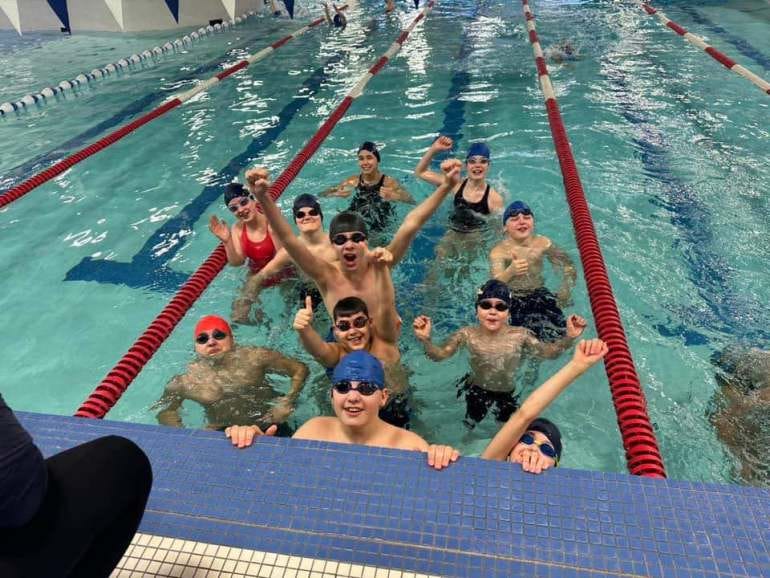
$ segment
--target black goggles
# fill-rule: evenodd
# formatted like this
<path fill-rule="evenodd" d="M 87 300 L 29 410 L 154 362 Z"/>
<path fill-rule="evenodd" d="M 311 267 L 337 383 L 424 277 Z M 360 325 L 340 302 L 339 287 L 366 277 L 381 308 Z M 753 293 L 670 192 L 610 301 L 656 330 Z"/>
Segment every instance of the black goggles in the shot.
<path fill-rule="evenodd" d="M 351 321 L 343 320 L 335 323 L 336 328 L 340 331 L 345 332 L 349 331 L 353 327 L 359 329 L 364 328 L 367 324 L 370 318 L 363 316 L 355 318 Z"/>
<path fill-rule="evenodd" d="M 485 310 L 488 310 L 493 308 L 500 312 L 503 312 L 509 310 L 510 306 L 503 302 L 493 303 L 488 300 L 482 300 L 478 302 L 478 307 L 479 307 Z"/>
<path fill-rule="evenodd" d="M 239 197 L 236 203 L 228 204 L 228 209 L 233 213 L 237 212 L 241 208 L 247 205 L 250 201 L 254 201 L 255 199 L 254 195 L 248 194 L 250 195 Z"/>
<path fill-rule="evenodd" d="M 294 215 L 297 220 L 301 219 L 308 216 L 314 217 L 319 216 L 320 212 L 317 208 L 311 208 L 306 211 L 300 210 L 295 211 Z"/>
<path fill-rule="evenodd" d="M 199 344 L 206 344 L 213 337 L 216 341 L 221 341 L 227 338 L 228 334 L 216 328 L 211 334 L 204 332 L 201 333 L 196 336 L 195 341 Z"/>
<path fill-rule="evenodd" d="M 357 244 L 364 241 L 368 238 L 364 233 L 360 232 L 355 232 L 349 235 L 344 233 L 337 234 L 332 237 L 331 242 L 336 245 L 341 246 L 348 242 L 349 240 Z"/>
<path fill-rule="evenodd" d="M 520 439 L 520 443 L 524 443 L 526 445 L 538 445 L 539 451 L 544 455 L 555 460 L 557 459 L 557 454 L 555 449 L 550 443 L 544 442 L 540 444 L 536 444 L 533 434 L 525 433 Z"/>
<path fill-rule="evenodd" d="M 346 394 L 353 390 L 364 396 L 369 396 L 374 394 L 379 388 L 377 384 L 366 381 L 359 381 L 357 387 L 352 387 L 352 382 L 347 380 L 342 380 L 334 383 L 332 387 L 338 393 L 342 395 Z"/>

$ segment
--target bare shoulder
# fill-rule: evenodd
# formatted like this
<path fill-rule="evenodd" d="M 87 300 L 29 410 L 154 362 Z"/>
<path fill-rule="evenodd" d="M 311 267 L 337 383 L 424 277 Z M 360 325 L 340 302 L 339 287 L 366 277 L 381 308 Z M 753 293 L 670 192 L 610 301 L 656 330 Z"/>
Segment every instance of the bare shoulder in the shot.
<path fill-rule="evenodd" d="M 490 256 L 494 258 L 496 257 L 505 256 L 509 255 L 510 253 L 507 240 L 502 240 L 493 247 L 490 252 Z"/>
<path fill-rule="evenodd" d="M 306 422 L 291 436 L 295 439 L 301 439 L 323 441 L 334 441 L 336 438 L 336 433 L 338 425 L 338 421 L 336 417 L 323 416 L 319 416 L 310 419 Z"/>
<path fill-rule="evenodd" d="M 534 240 L 535 246 L 541 249 L 546 250 L 551 248 L 554 246 L 552 240 L 545 236 L 541 235 L 537 235 Z"/>
<path fill-rule="evenodd" d="M 413 432 L 392 426 L 389 426 L 394 430 L 393 434 L 396 442 L 393 446 L 399 449 L 418 451 L 426 451 L 429 444 L 419 435 Z"/>

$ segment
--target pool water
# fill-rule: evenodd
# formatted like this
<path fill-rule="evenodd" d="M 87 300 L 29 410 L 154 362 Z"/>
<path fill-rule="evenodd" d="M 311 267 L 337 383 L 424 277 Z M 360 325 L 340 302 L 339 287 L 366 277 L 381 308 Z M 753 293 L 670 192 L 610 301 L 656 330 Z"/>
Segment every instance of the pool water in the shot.
<path fill-rule="evenodd" d="M 768 240 L 767 99 L 757 88 L 698 52 L 631 3 L 533 2 L 543 47 L 569 37 L 579 46 L 583 59 L 550 69 L 669 476 L 689 480 L 739 481 L 735 459 L 719 441 L 707 417 L 717 386 L 711 354 L 737 341 L 768 347 Z M 7 334 L 0 362 L 2 394 L 18 409 L 71 415 L 170 299 L 177 284 L 198 267 L 217 245 L 206 224 L 211 213 L 230 218 L 220 199 L 222 186 L 253 163 L 279 174 L 345 94 L 417 13 L 404 2 L 392 16 L 383 15 L 378 1 L 352 7 L 345 32 L 317 29 L 182 107 L 157 120 L 0 211 L 0 304 Z M 399 55 L 371 83 L 282 197 L 284 208 L 300 192 L 318 192 L 357 172 L 355 150 L 364 139 L 382 143 L 383 171 L 401 180 L 418 200 L 432 189 L 410 176 L 416 162 L 438 132 L 454 136 L 460 155 L 473 140 L 486 140 L 493 151 L 490 181 L 510 201 L 521 197 L 534 208 L 537 229 L 579 260 L 519 3 L 459 0 L 440 4 L 412 34 Z M 195 44 L 188 51 L 115 78 L 106 79 L 27 112 L 0 120 L 0 182 L 3 190 L 55 160 L 212 73 L 212 62 L 232 63 L 298 28 L 300 24 L 263 17 Z M 434 262 L 433 250 L 446 229 L 447 205 L 431 221 L 395 273 L 398 308 L 406 323 L 401 346 L 418 407 L 414 429 L 431 441 L 455 444 L 465 453 L 480 453 L 498 426 L 489 418 L 470 433 L 463 427 L 464 403 L 456 397 L 455 383 L 468 369 L 463 353 L 439 365 L 427 360 L 408 327 L 417 313 L 433 316 L 435 342 L 474 320 L 473 290 L 487 278 L 486 251 L 501 233 L 496 223 L 483 249 L 459 262 Z M 0 34 L 3 102 L 158 43 L 161 34 L 60 36 Z M 625 461 L 605 374 L 597 367 L 576 382 L 545 414 L 560 425 L 565 441 L 564 466 L 624 472 Z M 245 271 L 230 268 L 220 274 L 109 414 L 110 419 L 155 423 L 153 406 L 171 377 L 182 372 L 192 357 L 191 334 L 197 318 L 208 313 L 227 315 Z M 770 75 L 770 6 L 763 0 L 732 2 L 666 2 L 664 12 L 762 76 Z M 264 293 L 268 319 L 263 326 L 237 328 L 238 342 L 276 348 L 309 363 L 312 372 L 292 421 L 299 423 L 325 409 L 328 383 L 289 328 L 295 311 L 278 288 Z M 525 392 L 566 361 L 567 357 L 531 365 L 518 377 Z M 590 318 L 590 307 L 581 279 L 574 293 L 574 311 Z M 190 428 L 203 425 L 202 410 L 186 403 L 182 417 Z M 327 218 L 347 202 L 331 199 L 323 205 Z M 432 267 L 438 267 L 437 288 L 425 284 Z"/>

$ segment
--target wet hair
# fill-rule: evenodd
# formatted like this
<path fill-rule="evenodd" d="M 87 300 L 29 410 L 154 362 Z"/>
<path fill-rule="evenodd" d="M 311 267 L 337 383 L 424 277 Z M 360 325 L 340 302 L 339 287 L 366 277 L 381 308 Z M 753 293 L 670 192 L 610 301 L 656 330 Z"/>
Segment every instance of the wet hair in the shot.
<path fill-rule="evenodd" d="M 340 233 L 361 232 L 368 236 L 367 226 L 363 218 L 359 213 L 351 211 L 344 211 L 337 214 L 332 220 L 329 227 L 329 238 L 331 239 L 336 235 Z"/>
<path fill-rule="evenodd" d="M 233 182 L 228 184 L 225 190 L 224 195 L 224 201 L 225 205 L 229 205 L 230 202 L 234 199 L 240 197 L 248 196 L 250 193 L 242 184 Z"/>
<path fill-rule="evenodd" d="M 376 158 L 379 164 L 381 159 L 379 151 L 375 143 L 370 141 L 366 141 L 361 144 L 358 150 L 359 154 L 363 150 L 370 152 Z"/>
<path fill-rule="evenodd" d="M 335 320 L 339 317 L 349 317 L 358 313 L 364 313 L 368 318 L 369 316 L 368 307 L 362 299 L 354 296 L 350 296 L 339 300 L 333 309 L 333 319 Z"/>

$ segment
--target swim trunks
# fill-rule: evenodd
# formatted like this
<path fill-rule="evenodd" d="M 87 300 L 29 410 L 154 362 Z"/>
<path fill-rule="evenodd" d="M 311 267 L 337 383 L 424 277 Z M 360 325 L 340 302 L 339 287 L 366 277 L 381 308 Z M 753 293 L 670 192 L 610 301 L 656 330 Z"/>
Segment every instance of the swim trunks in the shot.
<path fill-rule="evenodd" d="M 559 340 L 566 335 L 566 318 L 557 303 L 556 297 L 544 286 L 524 295 L 513 295 L 510 317 L 510 325 L 518 327 L 523 327 L 532 331 L 539 340 L 547 342 Z"/>
<path fill-rule="evenodd" d="M 383 174 L 380 180 L 376 183 L 372 185 L 364 183 L 362 175 L 359 175 L 358 183 L 355 192 L 348 210 L 356 212 L 361 215 L 371 231 L 378 233 L 384 231 L 392 220 L 395 212 L 391 203 L 381 197 L 380 191 L 383 186 L 386 175 Z"/>
<path fill-rule="evenodd" d="M 507 392 L 496 392 L 487 390 L 470 382 L 470 374 L 466 374 L 457 384 L 458 388 L 457 397 L 460 398 L 464 393 L 466 404 L 466 415 L 463 421 L 468 428 L 473 429 L 487 414 L 490 408 L 494 405 L 493 412 L 497 421 L 506 422 L 518 408 L 518 397 L 513 391 Z"/>
<path fill-rule="evenodd" d="M 455 231 L 461 233 L 467 233 L 484 228 L 487 224 L 485 220 L 478 215 L 489 215 L 490 211 L 488 203 L 488 199 L 490 191 L 490 186 L 488 183 L 482 198 L 477 202 L 473 203 L 469 202 L 463 197 L 463 193 L 469 179 L 465 179 L 457 191 L 454 197 L 454 210 L 450 217 L 450 228 Z"/>

